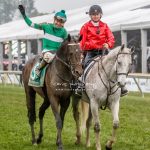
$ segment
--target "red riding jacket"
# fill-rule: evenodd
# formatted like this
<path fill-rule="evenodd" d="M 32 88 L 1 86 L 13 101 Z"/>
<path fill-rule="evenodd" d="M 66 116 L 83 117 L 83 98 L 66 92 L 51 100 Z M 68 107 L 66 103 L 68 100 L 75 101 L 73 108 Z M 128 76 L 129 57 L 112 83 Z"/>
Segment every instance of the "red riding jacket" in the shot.
<path fill-rule="evenodd" d="M 99 21 L 99 26 L 94 26 L 92 22 L 90 21 L 86 23 L 82 26 L 82 27 L 80 31 L 80 35 L 82 36 L 82 40 L 80 42 L 80 46 L 82 50 L 86 50 L 86 51 L 94 49 L 101 49 L 103 48 L 103 44 L 106 43 L 109 45 L 109 48 L 113 48 L 115 41 L 114 37 L 111 31 L 107 25 L 108 24 L 101 22 L 103 21 Z"/>

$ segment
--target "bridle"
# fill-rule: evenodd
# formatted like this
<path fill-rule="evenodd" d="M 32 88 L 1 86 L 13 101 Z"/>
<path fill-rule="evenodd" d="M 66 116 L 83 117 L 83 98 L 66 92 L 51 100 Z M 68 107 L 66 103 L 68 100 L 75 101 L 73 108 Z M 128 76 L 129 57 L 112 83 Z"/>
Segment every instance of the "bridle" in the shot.
<path fill-rule="evenodd" d="M 117 76 L 121 75 L 125 75 L 127 77 L 130 71 L 130 66 L 129 69 L 127 72 L 118 72 L 117 65 L 116 66 L 116 74 Z M 132 55 L 132 53 L 123 52 L 119 52 L 117 55 L 116 61 L 118 65 L 119 62 L 118 61 L 118 56 L 123 54 L 124 55 Z"/>
<path fill-rule="evenodd" d="M 105 110 L 107 106 L 108 102 L 108 100 L 109 96 L 115 94 L 118 90 L 120 87 L 118 84 L 117 79 L 116 80 L 116 81 L 111 80 L 108 76 L 108 74 L 107 74 L 103 65 L 102 60 L 103 60 L 101 56 L 100 60 L 102 68 L 107 78 L 108 83 L 108 87 L 107 85 L 102 78 L 100 71 L 100 67 L 98 62 L 98 74 L 103 84 L 107 90 L 108 95 L 107 93 L 106 103 L 104 107 L 101 107 L 102 110 Z M 115 73 L 116 71 L 116 76 L 122 75 L 126 75 L 127 76 L 130 70 L 130 66 L 128 72 L 118 72 L 117 65 L 116 65 L 116 69 Z M 132 53 L 121 52 L 120 51 L 117 55 L 115 62 L 115 65 L 117 61 L 118 64 L 118 59 L 119 55 L 123 54 L 128 55 L 132 55 Z M 115 87 L 115 89 L 112 93 L 112 91 Z M 113 83 L 113 87 L 112 85 Z"/>
<path fill-rule="evenodd" d="M 101 60 L 101 65 L 104 72 L 106 76 L 110 86 L 110 83 L 117 83 L 117 78 L 116 81 L 114 81 L 109 78 L 107 73 L 106 72 L 102 62 L 102 57 Z M 130 66 L 129 69 L 127 72 L 118 72 L 118 67 L 117 66 L 119 65 L 114 65 L 116 66 L 115 73 L 116 71 L 116 76 L 123 75 L 128 76 L 128 75 L 130 71 Z M 117 55 L 115 62 L 115 64 L 118 64 L 118 59 L 119 55 L 125 54 L 126 55 L 132 55 L 132 53 L 121 52 L 120 51 Z M 104 82 L 103 83 L 105 86 Z M 99 70 L 98 72 L 100 72 Z M 100 75 L 100 74 L 99 73 L 99 75 Z"/>
<path fill-rule="evenodd" d="M 72 63 L 71 59 L 72 58 L 68 57 L 67 61 L 64 60 L 59 57 L 58 56 L 56 53 L 55 58 L 59 61 L 63 64 L 63 65 L 67 67 L 71 73 L 72 77 L 72 78 L 76 78 L 76 79 L 80 76 L 77 76 L 75 72 L 75 68 L 81 64 L 77 63 Z M 76 44 L 67 44 L 72 46 L 74 45 L 78 45 Z M 75 55 L 76 58 L 75 58 L 77 61 L 77 56 Z M 65 80 L 64 78 L 63 80 Z M 62 77 L 61 76 L 61 78 L 62 78 Z"/>

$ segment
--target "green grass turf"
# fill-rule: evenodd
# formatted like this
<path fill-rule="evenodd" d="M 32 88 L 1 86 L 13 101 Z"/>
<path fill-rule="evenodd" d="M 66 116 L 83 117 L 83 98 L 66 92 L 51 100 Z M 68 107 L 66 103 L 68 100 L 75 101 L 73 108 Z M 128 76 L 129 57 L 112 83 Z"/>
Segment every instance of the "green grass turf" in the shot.
<path fill-rule="evenodd" d="M 32 146 L 31 141 L 31 137 L 30 128 L 28 123 L 25 96 L 23 88 L 16 86 L 8 86 L 0 85 L 0 150 L 56 150 L 57 148 L 55 144 L 56 140 L 56 130 L 54 117 L 52 113 L 50 107 L 46 112 L 44 119 L 44 135 L 43 140 L 41 144 L 37 146 Z M 128 96 L 121 98 L 120 105 L 120 127 L 118 130 L 117 140 L 113 148 L 115 150 L 150 150 L 150 94 L 146 94 L 143 99 L 139 93 L 130 93 Z M 72 110 L 71 105 L 66 114 L 62 136 L 64 148 L 66 150 L 95 150 L 95 141 L 93 127 L 93 125 L 91 129 L 91 147 L 86 149 L 85 145 L 85 135 L 83 135 L 82 140 L 82 144 L 78 146 L 74 144 L 75 140 L 75 123 L 73 119 Z M 112 122 L 112 118 L 109 110 L 102 111 L 101 109 L 100 113 L 101 121 L 101 139 L 102 149 L 104 150 L 105 145 L 107 140 L 111 134 Z M 36 111 L 38 117 L 38 109 L 41 103 L 42 103 L 42 99 L 37 95 Z M 39 129 L 38 118 L 35 124 L 35 129 L 37 134 Z"/>

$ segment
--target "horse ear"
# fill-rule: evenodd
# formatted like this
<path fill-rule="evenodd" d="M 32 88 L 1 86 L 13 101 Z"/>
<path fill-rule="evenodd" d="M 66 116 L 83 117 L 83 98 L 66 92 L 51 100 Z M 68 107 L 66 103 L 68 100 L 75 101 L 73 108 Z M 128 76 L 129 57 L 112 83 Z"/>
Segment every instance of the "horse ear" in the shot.
<path fill-rule="evenodd" d="M 135 46 L 132 46 L 131 49 L 131 53 L 132 55 L 135 51 Z"/>
<path fill-rule="evenodd" d="M 121 48 L 121 52 L 124 48 L 125 46 L 125 44 L 122 44 Z"/>
<path fill-rule="evenodd" d="M 71 39 L 71 35 L 69 33 L 67 39 L 70 43 Z"/>
<path fill-rule="evenodd" d="M 78 39 L 79 43 L 82 39 L 83 35 L 80 35 Z"/>

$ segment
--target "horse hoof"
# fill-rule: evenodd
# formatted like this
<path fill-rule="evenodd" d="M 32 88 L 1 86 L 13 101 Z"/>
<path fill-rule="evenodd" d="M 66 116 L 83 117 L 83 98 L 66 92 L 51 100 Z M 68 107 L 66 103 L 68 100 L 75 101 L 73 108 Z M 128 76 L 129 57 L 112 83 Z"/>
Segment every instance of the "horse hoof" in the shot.
<path fill-rule="evenodd" d="M 38 138 L 37 140 L 37 144 L 40 144 L 42 142 L 41 138 Z"/>
<path fill-rule="evenodd" d="M 58 150 L 63 150 L 63 148 L 64 147 L 60 146 L 59 145 Z"/>
<path fill-rule="evenodd" d="M 56 146 L 59 146 L 59 144 L 60 143 L 56 142 Z"/>
<path fill-rule="evenodd" d="M 86 145 L 87 148 L 91 147 L 91 143 L 89 142 L 87 142 Z"/>
<path fill-rule="evenodd" d="M 78 140 L 76 140 L 75 143 L 75 145 L 80 145 L 82 143 Z"/>
<path fill-rule="evenodd" d="M 32 145 L 37 145 L 37 144 L 36 140 L 32 140 Z"/>
<path fill-rule="evenodd" d="M 112 150 L 112 148 L 109 148 L 106 144 L 106 150 Z"/>
<path fill-rule="evenodd" d="M 33 143 L 34 146 L 37 146 L 37 143 Z"/>

